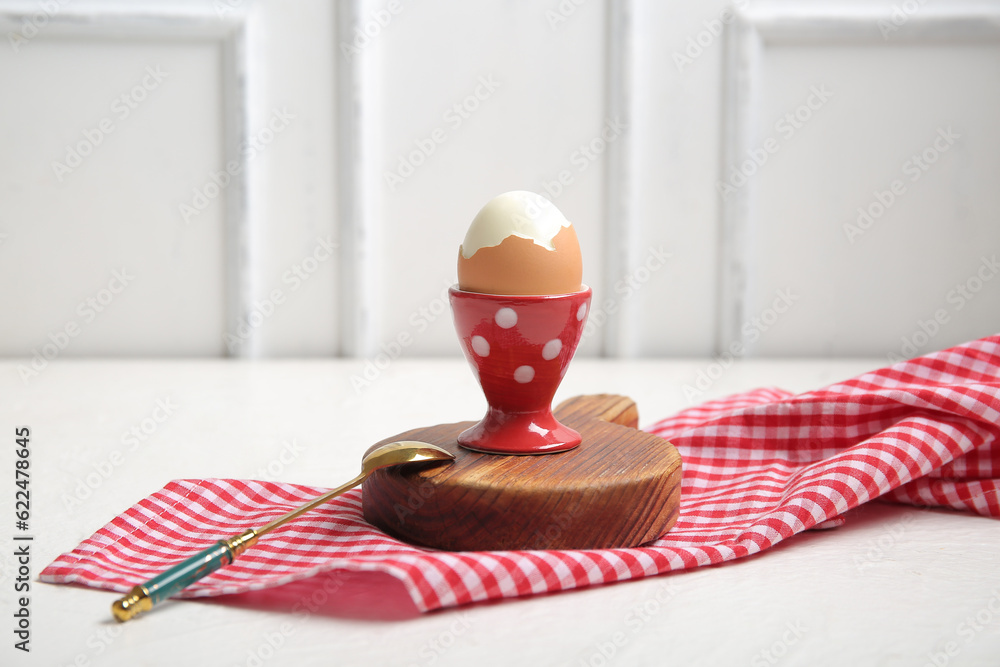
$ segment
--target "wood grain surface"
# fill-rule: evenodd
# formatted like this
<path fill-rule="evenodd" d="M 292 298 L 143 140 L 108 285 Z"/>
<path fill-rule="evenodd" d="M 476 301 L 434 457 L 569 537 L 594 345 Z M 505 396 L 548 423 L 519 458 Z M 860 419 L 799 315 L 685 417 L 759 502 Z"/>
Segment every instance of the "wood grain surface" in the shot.
<path fill-rule="evenodd" d="M 676 521 L 680 498 L 681 460 L 674 447 L 660 437 L 637 430 L 638 414 L 634 401 L 616 394 L 573 397 L 555 408 L 557 418 L 582 434 L 582 445 L 564 453 L 530 456 L 503 456 L 473 452 L 459 447 L 456 437 L 474 422 L 445 424 L 415 429 L 373 445 L 404 439 L 421 440 L 441 446 L 457 456 L 453 463 L 401 466 L 377 471 L 363 485 L 363 512 L 367 521 L 398 538 L 419 545 L 448 550 L 507 550 L 630 547 L 647 542 L 667 532 Z"/>

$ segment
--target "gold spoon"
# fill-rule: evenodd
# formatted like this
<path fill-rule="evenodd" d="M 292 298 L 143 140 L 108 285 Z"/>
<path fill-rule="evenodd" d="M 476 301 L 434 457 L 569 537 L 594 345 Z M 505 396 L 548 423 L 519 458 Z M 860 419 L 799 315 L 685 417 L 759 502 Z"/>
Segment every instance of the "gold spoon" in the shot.
<path fill-rule="evenodd" d="M 111 610 L 114 617 L 123 622 L 167 599 L 201 578 L 232 562 L 263 535 L 338 496 L 361 483 L 375 471 L 381 468 L 408 463 L 441 461 L 455 458 L 453 454 L 432 444 L 416 441 L 397 441 L 377 447 L 364 457 L 362 463 L 362 472 L 352 480 L 328 492 L 258 529 L 250 529 L 240 534 L 221 541 L 158 575 L 144 584 L 135 586 L 126 595 L 112 604 Z"/>

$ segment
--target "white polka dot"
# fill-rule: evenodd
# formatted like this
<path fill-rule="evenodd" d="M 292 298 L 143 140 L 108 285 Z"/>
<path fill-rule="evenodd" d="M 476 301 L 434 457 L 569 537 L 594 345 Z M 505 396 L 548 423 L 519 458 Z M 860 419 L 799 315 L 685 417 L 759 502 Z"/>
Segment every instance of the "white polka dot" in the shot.
<path fill-rule="evenodd" d="M 583 303 L 579 308 L 576 316 L 578 320 L 582 321 L 586 315 L 587 311 L 587 304 Z"/>
<path fill-rule="evenodd" d="M 517 368 L 514 372 L 513 376 L 516 382 L 524 384 L 531 382 L 534 377 L 535 373 L 534 369 L 530 366 L 525 365 Z"/>
<path fill-rule="evenodd" d="M 518 318 L 516 312 L 510 308 L 506 307 L 498 310 L 495 315 L 496 324 L 502 328 L 508 329 L 516 325 Z"/>
<path fill-rule="evenodd" d="M 558 356 L 562 348 L 562 344 L 561 340 L 557 338 L 558 339 L 553 339 L 547 342 L 543 348 L 542 353 L 543 360 L 552 360 Z"/>
<path fill-rule="evenodd" d="M 490 353 L 490 346 L 488 341 L 481 336 L 476 335 L 471 338 L 471 347 L 476 354 L 481 357 L 487 357 Z"/>

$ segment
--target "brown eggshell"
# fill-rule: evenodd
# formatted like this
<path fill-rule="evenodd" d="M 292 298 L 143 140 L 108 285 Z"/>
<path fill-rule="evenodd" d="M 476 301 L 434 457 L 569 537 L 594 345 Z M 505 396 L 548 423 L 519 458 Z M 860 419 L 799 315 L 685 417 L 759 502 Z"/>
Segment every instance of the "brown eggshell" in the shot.
<path fill-rule="evenodd" d="M 553 239 L 554 250 L 549 250 L 528 239 L 511 235 L 504 239 L 499 245 L 480 248 L 467 260 L 459 250 L 458 265 L 459 289 L 482 293 L 510 295 L 543 295 L 572 293 L 582 289 L 582 258 L 578 240 L 572 225 L 561 229 Z"/>

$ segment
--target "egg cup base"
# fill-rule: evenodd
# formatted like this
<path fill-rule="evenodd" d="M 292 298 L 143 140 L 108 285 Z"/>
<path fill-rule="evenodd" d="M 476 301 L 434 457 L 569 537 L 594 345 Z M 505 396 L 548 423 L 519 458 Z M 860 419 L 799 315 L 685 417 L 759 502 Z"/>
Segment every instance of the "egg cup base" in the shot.
<path fill-rule="evenodd" d="M 539 455 L 567 451 L 579 446 L 582 440 L 578 432 L 560 423 L 549 409 L 528 413 L 514 414 L 505 413 L 495 408 L 490 408 L 484 418 L 476 425 L 462 432 L 457 439 L 461 447 L 474 451 L 490 454 L 519 455 Z"/>

